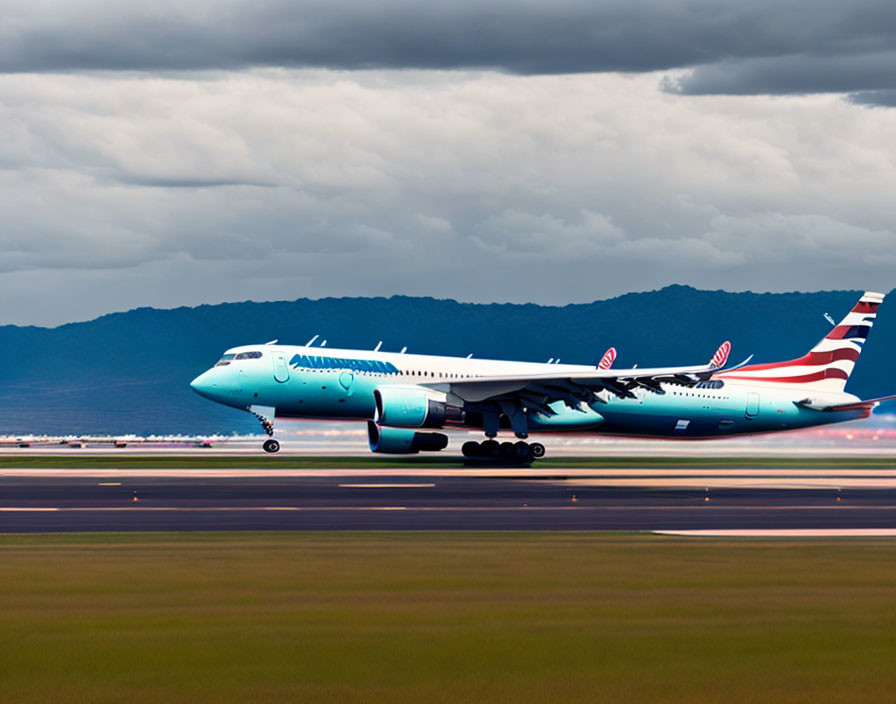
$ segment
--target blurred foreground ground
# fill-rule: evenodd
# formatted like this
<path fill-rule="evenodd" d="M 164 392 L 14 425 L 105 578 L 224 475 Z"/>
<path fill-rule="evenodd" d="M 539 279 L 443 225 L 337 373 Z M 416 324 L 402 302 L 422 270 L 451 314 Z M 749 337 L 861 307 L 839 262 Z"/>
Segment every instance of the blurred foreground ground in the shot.
<path fill-rule="evenodd" d="M 618 534 L 436 533 L 175 534 L 0 536 L 0 700 L 7 702 L 123 702 L 465 701 L 888 702 L 896 688 L 896 544 L 890 540 L 707 540 Z"/>

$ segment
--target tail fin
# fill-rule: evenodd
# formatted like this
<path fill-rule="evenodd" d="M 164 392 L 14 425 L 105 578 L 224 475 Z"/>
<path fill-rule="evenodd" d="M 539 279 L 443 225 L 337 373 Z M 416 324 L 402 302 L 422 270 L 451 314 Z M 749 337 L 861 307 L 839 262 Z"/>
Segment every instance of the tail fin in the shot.
<path fill-rule="evenodd" d="M 729 373 L 722 372 L 717 376 L 728 379 L 741 379 L 755 382 L 794 385 L 820 391 L 843 392 L 876 316 L 877 309 L 885 297 L 882 293 L 866 292 L 841 322 L 837 325 L 814 347 L 805 356 L 790 361 L 766 364 L 750 365 Z"/>

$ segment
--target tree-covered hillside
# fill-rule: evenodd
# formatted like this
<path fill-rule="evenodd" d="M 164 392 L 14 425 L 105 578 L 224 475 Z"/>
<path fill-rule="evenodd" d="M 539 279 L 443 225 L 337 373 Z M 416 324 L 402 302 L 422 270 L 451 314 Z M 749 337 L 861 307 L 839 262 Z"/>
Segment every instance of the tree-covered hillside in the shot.
<path fill-rule="evenodd" d="M 755 361 L 774 361 L 804 354 L 830 327 L 822 315 L 827 312 L 839 321 L 861 294 L 854 291 L 766 294 L 701 291 L 682 285 L 656 291 L 628 294 L 604 301 L 556 307 L 527 304 L 473 304 L 427 298 L 349 298 L 260 303 L 248 302 L 162 310 L 143 308 L 51 329 L 13 326 L 0 327 L 0 433 L 174 433 L 255 432 L 253 417 L 200 399 L 187 387 L 190 380 L 213 363 L 227 346 L 273 340 L 301 345 L 316 333 L 327 339 L 329 347 L 372 348 L 382 339 L 385 349 L 397 350 L 406 345 L 411 352 L 543 361 L 553 357 L 569 363 L 597 363 L 605 349 L 613 344 L 620 352 L 615 366 L 685 364 L 707 361 L 724 338 L 733 342 L 732 362 L 753 353 Z M 896 317 L 886 300 L 848 388 L 863 397 L 896 393 L 896 373 L 887 353 L 896 348 Z"/>

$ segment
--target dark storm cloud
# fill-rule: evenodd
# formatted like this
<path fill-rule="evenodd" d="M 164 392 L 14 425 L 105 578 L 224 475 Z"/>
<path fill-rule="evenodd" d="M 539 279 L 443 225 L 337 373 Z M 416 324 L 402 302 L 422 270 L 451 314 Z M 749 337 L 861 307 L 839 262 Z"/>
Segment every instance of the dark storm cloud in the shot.
<path fill-rule="evenodd" d="M 664 80 L 664 86 L 669 90 L 691 95 L 710 94 L 777 94 L 843 92 L 892 88 L 896 88 L 896 46 L 893 50 L 849 55 L 791 55 L 778 57 L 722 61 L 716 64 L 700 66 L 681 78 Z"/>
<path fill-rule="evenodd" d="M 777 290 L 836 288 L 893 289 L 896 165 L 884 145 L 896 142 L 896 111 L 857 109 L 832 96 L 809 96 L 798 100 L 706 98 L 679 100 L 657 90 L 657 75 L 589 74 L 522 76 L 493 72 L 345 71 L 257 69 L 203 74 L 92 73 L 0 74 L 0 122 L 6 129 L 0 148 L 0 322 L 55 324 L 140 305 L 174 306 L 226 300 L 275 300 L 322 296 L 415 294 L 478 300 L 578 302 L 683 281 L 706 288 Z"/>
<path fill-rule="evenodd" d="M 351 0 L 241 0 L 113 4 L 81 2 L 23 3 L 9 11 L 0 36 L 0 72 L 103 70 L 189 70 L 230 69 L 254 66 L 321 67 L 344 69 L 383 68 L 451 69 L 488 68 L 517 74 L 540 74 L 618 71 L 631 72 L 692 68 L 694 72 L 668 87 L 687 93 L 752 93 L 851 92 L 892 88 L 896 37 L 896 8 L 891 0 L 865 0 L 851 3 L 811 0 L 738 2 L 645 0 L 528 2 L 455 0 L 437 3 L 402 0 L 368 3 Z"/>
<path fill-rule="evenodd" d="M 896 107 L 896 90 L 877 90 L 873 91 L 864 91 L 851 94 L 849 97 L 850 102 L 861 105 L 867 105 L 885 107 Z"/>

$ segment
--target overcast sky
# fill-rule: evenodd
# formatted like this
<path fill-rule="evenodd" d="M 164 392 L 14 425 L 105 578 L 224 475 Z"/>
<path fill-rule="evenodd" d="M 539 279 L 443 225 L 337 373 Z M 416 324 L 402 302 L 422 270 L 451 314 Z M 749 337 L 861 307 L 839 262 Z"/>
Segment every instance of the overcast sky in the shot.
<path fill-rule="evenodd" d="M 891 0 L 712 2 L 561 0 L 438 1 L 155 0 L 152 4 L 82 0 L 6 1 L 0 30 L 0 323 L 52 325 L 143 305 L 167 307 L 249 299 L 408 294 L 476 301 L 580 302 L 677 283 L 732 290 L 892 289 L 896 284 L 896 9 Z"/>

